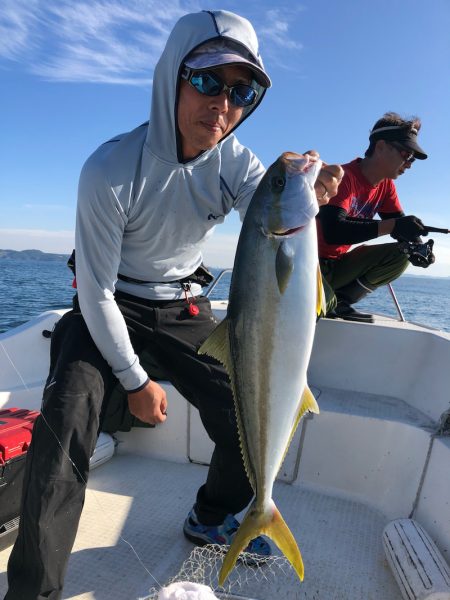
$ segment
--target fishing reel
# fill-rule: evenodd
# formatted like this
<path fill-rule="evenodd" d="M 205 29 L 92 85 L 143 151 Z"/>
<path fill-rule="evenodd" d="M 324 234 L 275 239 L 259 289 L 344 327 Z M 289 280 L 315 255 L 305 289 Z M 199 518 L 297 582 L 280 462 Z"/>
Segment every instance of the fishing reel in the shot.
<path fill-rule="evenodd" d="M 415 266 L 426 268 L 435 262 L 435 258 L 432 249 L 433 251 L 434 240 L 430 238 L 426 243 L 420 242 L 412 242 L 406 241 L 398 242 L 399 251 L 407 255 L 409 261 Z"/>

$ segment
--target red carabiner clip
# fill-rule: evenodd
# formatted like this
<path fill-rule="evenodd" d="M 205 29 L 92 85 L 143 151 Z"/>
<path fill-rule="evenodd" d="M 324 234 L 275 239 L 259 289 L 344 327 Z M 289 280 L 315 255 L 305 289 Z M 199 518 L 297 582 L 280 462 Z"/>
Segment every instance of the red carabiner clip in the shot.
<path fill-rule="evenodd" d="M 199 312 L 199 308 L 194 302 L 194 298 L 192 294 L 192 292 L 191 294 L 191 298 L 188 297 L 188 292 L 191 292 L 191 286 L 190 287 L 190 283 L 183 283 L 183 289 L 185 294 L 185 298 L 188 305 L 188 311 L 190 315 L 194 317 L 198 315 L 200 311 Z"/>

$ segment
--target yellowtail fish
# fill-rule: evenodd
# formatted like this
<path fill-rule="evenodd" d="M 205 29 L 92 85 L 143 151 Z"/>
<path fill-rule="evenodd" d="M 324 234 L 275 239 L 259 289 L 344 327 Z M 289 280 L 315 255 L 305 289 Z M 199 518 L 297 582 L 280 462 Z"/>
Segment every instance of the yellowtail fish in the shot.
<path fill-rule="evenodd" d="M 307 384 L 306 375 L 312 347 L 317 315 L 324 311 L 324 297 L 318 260 L 315 217 L 319 210 L 313 186 L 322 163 L 294 153 L 284 153 L 267 171 L 255 192 L 245 217 L 238 243 L 232 278 L 227 316 L 202 345 L 198 352 L 216 357 L 228 371 L 233 391 L 244 464 L 255 495 L 224 560 L 219 577 L 220 586 L 233 568 L 240 553 L 254 537 L 263 533 L 272 539 L 289 560 L 302 581 L 304 576 L 303 561 L 296 541 L 272 499 L 273 484 L 301 417 L 308 411 L 319 413 L 319 408 Z"/>

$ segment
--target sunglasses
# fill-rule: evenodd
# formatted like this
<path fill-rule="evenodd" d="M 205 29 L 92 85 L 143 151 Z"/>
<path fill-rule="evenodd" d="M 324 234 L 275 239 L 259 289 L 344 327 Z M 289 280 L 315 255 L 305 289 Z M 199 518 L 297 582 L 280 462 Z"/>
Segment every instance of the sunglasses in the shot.
<path fill-rule="evenodd" d="M 404 148 L 399 144 L 397 144 L 394 142 L 390 142 L 389 145 L 390 145 L 398 151 L 404 162 L 407 162 L 411 164 L 415 161 L 415 158 L 414 153 L 409 151 Z"/>
<path fill-rule="evenodd" d="M 251 106 L 256 100 L 258 93 L 256 89 L 249 85 L 240 83 L 230 86 L 226 85 L 220 77 L 215 72 L 202 70 L 198 71 L 185 67 L 181 75 L 181 77 L 185 80 L 200 93 L 207 96 L 218 96 L 225 91 L 228 95 L 229 99 L 232 104 L 238 107 L 244 107 Z"/>

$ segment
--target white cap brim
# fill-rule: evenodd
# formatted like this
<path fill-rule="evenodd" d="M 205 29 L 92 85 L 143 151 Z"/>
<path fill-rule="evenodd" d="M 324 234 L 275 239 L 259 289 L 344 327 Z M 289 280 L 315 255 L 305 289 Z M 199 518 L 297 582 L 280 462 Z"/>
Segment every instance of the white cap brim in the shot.
<path fill-rule="evenodd" d="M 271 83 L 270 79 L 263 69 L 254 63 L 228 48 L 222 50 L 205 46 L 195 50 L 189 58 L 185 61 L 185 65 L 192 69 L 204 69 L 226 65 L 239 64 L 243 64 L 253 72 L 255 80 L 261 85 L 266 88 L 270 87 Z"/>

